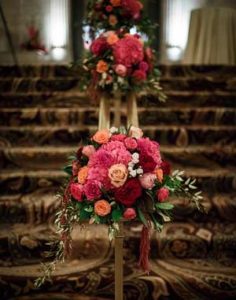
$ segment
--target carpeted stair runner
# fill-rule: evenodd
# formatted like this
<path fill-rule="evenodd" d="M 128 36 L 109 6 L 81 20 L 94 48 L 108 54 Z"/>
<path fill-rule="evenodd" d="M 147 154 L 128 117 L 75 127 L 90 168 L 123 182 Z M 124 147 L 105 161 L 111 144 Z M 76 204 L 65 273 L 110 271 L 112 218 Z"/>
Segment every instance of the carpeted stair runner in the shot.
<path fill-rule="evenodd" d="M 114 266 L 113 247 L 108 240 L 105 227 L 92 227 L 83 231 L 77 228 L 74 232 L 74 250 L 70 262 L 59 266 L 55 273 L 53 284 L 49 283 L 37 291 L 32 282 L 40 273 L 40 261 L 46 260 L 45 253 L 48 249 L 47 242 L 56 238 L 53 223 L 54 216 L 58 203 L 55 195 L 65 175 L 61 169 L 80 142 L 96 130 L 98 119 L 98 105 L 78 91 L 79 76 L 73 71 L 64 66 L 25 66 L 20 69 L 6 66 L 0 68 L 0 212 L 0 291 L 1 299 L 70 299 L 76 299 L 82 295 L 87 295 L 110 299 L 114 299 Z M 163 156 L 172 163 L 173 168 L 184 169 L 187 176 L 196 177 L 204 194 L 204 204 L 208 212 L 207 215 L 199 213 L 195 208 L 188 205 L 184 199 L 171 199 L 176 205 L 174 222 L 165 226 L 162 233 L 152 234 L 151 267 L 150 277 L 142 273 L 137 266 L 138 250 L 141 227 L 134 225 L 126 229 L 124 280 L 125 300 L 144 299 L 148 300 L 155 299 L 236 299 L 236 164 L 235 147 L 236 125 L 236 86 L 235 67 L 215 66 L 161 66 L 162 76 L 161 83 L 168 97 L 167 103 L 160 103 L 151 95 L 140 95 L 138 101 L 140 123 L 145 133 L 160 142 Z M 125 103 L 122 102 L 122 121 L 126 121 Z"/>

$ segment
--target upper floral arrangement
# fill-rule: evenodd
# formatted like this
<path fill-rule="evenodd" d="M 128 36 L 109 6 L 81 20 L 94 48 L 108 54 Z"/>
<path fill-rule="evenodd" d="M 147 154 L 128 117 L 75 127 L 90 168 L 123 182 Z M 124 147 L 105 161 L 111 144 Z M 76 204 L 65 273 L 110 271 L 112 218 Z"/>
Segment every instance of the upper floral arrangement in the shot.
<path fill-rule="evenodd" d="M 86 58 L 83 60 L 82 65 L 83 71 L 80 83 L 82 89 L 91 91 L 96 95 L 100 92 L 116 93 L 118 91 L 149 91 L 158 93 L 160 100 L 164 100 L 159 83 L 159 71 L 155 64 L 155 56 L 154 52 L 148 45 L 144 43 L 140 36 L 141 35 L 125 33 L 122 30 L 104 32 L 93 41 Z"/>
<path fill-rule="evenodd" d="M 88 12 L 85 24 L 90 26 L 93 31 L 102 30 L 110 30 L 123 29 L 128 32 L 132 27 L 136 26 L 138 32 L 142 32 L 150 35 L 153 27 L 149 19 L 144 16 L 144 7 L 142 1 L 138 0 L 88 0 L 87 10 Z"/>

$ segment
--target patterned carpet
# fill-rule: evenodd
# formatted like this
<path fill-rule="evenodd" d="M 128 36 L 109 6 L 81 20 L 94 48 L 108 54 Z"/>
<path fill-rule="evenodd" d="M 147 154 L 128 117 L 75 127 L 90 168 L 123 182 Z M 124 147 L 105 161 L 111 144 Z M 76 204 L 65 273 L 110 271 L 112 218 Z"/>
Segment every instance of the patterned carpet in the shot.
<path fill-rule="evenodd" d="M 47 242 L 56 238 L 53 226 L 53 216 L 58 204 L 55 195 L 65 175 L 61 170 L 68 157 L 76 148 L 80 141 L 96 130 L 98 118 L 98 106 L 78 91 L 79 75 L 64 66 L 25 66 L 20 69 L 5 66 L 0 68 L 0 202 L 0 298 L 24 300 L 36 299 L 73 300 L 93 300 L 114 299 L 114 246 L 109 243 L 106 232 L 107 228 L 103 226 L 94 227 L 81 231 L 78 227 L 73 231 L 74 243 L 72 258 L 66 264 L 58 266 L 52 282 L 37 290 L 33 287 L 33 281 L 40 273 L 40 261 L 46 260 L 44 252 L 48 250 Z M 236 299 L 236 158 L 235 154 L 236 118 L 236 67 L 216 66 L 161 66 L 162 74 L 161 83 L 168 97 L 167 103 L 159 103 L 153 96 L 143 95 L 138 98 L 140 123 L 145 133 L 160 142 L 163 155 L 177 168 L 186 170 L 186 175 L 196 177 L 204 193 L 204 202 L 209 214 L 201 214 L 193 207 L 189 207 L 183 199 L 171 199 L 176 205 L 174 223 L 166 225 L 161 234 L 153 233 L 152 238 L 151 263 L 151 272 L 149 276 L 141 272 L 137 266 L 139 239 L 141 227 L 135 224 L 126 229 L 126 237 L 124 251 L 124 286 L 125 300 L 171 300 L 185 299 L 189 300 Z M 122 121 L 126 121 L 125 103 L 122 105 Z"/>

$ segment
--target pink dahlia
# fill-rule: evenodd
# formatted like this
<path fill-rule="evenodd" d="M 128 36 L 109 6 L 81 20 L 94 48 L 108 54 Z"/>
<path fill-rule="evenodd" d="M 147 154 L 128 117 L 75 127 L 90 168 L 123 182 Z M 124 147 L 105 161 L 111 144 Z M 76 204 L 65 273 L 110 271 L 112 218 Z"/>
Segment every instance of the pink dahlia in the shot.
<path fill-rule="evenodd" d="M 128 35 L 118 41 L 113 47 L 113 54 L 115 59 L 115 63 L 117 64 L 121 64 L 128 68 L 132 67 L 132 65 L 140 63 L 143 59 L 144 56 L 143 47 L 139 40 L 139 39 L 136 38 L 132 36 Z"/>

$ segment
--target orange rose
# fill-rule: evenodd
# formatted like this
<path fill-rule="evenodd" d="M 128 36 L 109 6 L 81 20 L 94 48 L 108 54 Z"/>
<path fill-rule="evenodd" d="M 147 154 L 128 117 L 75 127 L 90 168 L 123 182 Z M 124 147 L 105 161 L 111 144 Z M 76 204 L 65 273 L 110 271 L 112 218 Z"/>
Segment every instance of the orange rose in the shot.
<path fill-rule="evenodd" d="M 108 215 L 111 211 L 111 207 L 109 203 L 105 200 L 99 200 L 95 203 L 94 208 L 94 212 L 99 216 L 104 216 Z"/>
<path fill-rule="evenodd" d="M 104 144 L 108 142 L 109 140 L 110 134 L 108 129 L 102 129 L 104 130 L 100 130 L 95 133 L 95 134 L 92 138 L 94 141 L 100 144 Z"/>
<path fill-rule="evenodd" d="M 88 174 L 88 172 L 89 168 L 86 166 L 85 166 L 81 168 L 78 173 L 78 181 L 80 184 L 84 184 L 87 178 Z"/>
<path fill-rule="evenodd" d="M 115 7 L 116 7 L 120 6 L 121 2 L 121 0 L 110 0 L 110 3 Z"/>
<path fill-rule="evenodd" d="M 107 43 L 110 45 L 112 45 L 116 43 L 119 39 L 117 35 L 113 32 L 109 33 L 107 40 Z"/>
<path fill-rule="evenodd" d="M 102 60 L 99 60 L 98 64 L 97 62 L 96 71 L 99 73 L 103 73 L 107 71 L 108 70 L 108 66 L 106 62 Z"/>
<path fill-rule="evenodd" d="M 161 168 L 157 168 L 155 171 L 155 173 L 157 180 L 161 183 L 163 180 L 163 170 Z"/>
<path fill-rule="evenodd" d="M 116 25 L 118 21 L 117 22 L 117 17 L 114 15 L 110 15 L 108 20 L 110 25 L 113 26 L 115 26 Z"/>
<path fill-rule="evenodd" d="M 113 186 L 117 187 L 117 188 L 122 186 L 125 182 L 127 178 L 128 174 L 128 172 L 127 167 L 123 164 L 115 164 L 111 166 L 108 171 L 108 175 L 110 179 Z"/>

